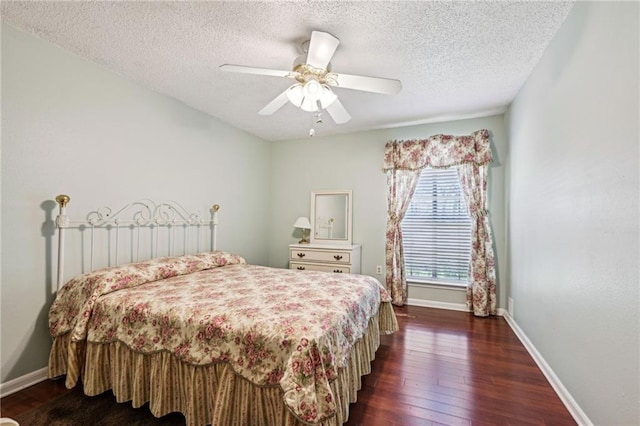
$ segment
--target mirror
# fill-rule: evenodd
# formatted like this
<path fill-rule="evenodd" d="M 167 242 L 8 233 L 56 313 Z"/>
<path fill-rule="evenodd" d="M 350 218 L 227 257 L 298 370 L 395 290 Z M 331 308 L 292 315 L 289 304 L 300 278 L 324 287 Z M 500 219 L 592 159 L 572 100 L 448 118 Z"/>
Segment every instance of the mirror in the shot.
<path fill-rule="evenodd" d="M 324 191 L 313 191 L 311 194 L 311 243 L 322 244 L 334 243 L 351 244 L 352 238 L 352 207 L 351 198 L 352 192 L 349 190 L 328 190 Z"/>

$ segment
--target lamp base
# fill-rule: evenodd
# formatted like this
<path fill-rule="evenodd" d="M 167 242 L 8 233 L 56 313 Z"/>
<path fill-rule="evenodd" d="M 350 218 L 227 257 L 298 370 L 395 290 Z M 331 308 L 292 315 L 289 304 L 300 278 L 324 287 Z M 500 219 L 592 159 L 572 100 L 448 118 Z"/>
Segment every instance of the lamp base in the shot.
<path fill-rule="evenodd" d="M 299 244 L 309 244 L 309 240 L 305 238 L 301 239 L 298 243 Z"/>

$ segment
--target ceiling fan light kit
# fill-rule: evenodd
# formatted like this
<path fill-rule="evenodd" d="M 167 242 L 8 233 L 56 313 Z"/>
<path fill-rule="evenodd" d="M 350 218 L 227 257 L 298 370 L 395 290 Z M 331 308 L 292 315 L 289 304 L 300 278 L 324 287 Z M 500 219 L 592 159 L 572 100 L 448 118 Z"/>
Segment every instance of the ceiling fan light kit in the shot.
<path fill-rule="evenodd" d="M 272 115 L 288 102 L 307 112 L 320 113 L 325 109 L 337 125 L 348 122 L 351 117 L 339 100 L 331 87 L 343 88 L 390 95 L 398 93 L 401 89 L 401 81 L 383 78 L 333 73 L 330 62 L 340 41 L 328 32 L 313 31 L 305 54 L 295 59 L 292 71 L 285 71 L 251 67 L 239 65 L 221 65 L 220 69 L 224 71 L 292 78 L 298 81 L 284 91 L 259 111 L 259 115 Z M 310 137 L 316 132 L 311 129 Z M 308 44 L 304 42 L 303 48 Z"/>
<path fill-rule="evenodd" d="M 314 80 L 311 80 L 304 84 L 295 84 L 289 87 L 286 92 L 287 99 L 295 106 L 300 108 L 304 111 L 309 112 L 315 112 L 329 107 L 333 102 L 337 100 L 337 97 L 329 87 L 321 84 Z"/>

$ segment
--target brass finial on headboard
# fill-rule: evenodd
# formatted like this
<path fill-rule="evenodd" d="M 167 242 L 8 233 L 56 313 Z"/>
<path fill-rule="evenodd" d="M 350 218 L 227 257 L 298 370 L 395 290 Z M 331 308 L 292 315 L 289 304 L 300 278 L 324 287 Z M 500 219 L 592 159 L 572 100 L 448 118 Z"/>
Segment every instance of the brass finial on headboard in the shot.
<path fill-rule="evenodd" d="M 214 204 L 212 207 L 212 208 L 214 212 L 218 212 L 219 208 L 220 210 L 220 205 L 218 204 Z"/>
<path fill-rule="evenodd" d="M 56 196 L 55 200 L 59 205 L 62 208 L 66 207 L 66 205 L 70 202 L 70 198 L 69 196 L 64 194 L 59 194 L 61 195 Z"/>

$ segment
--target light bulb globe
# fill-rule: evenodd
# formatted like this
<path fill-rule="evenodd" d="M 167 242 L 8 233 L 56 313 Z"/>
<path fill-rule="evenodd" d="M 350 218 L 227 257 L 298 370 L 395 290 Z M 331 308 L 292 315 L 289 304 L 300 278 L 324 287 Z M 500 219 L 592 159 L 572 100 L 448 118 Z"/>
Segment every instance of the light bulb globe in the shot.
<path fill-rule="evenodd" d="M 323 88 L 321 84 L 317 80 L 311 79 L 305 83 L 303 89 L 304 97 L 309 99 L 314 102 L 318 100 L 322 97 L 323 93 Z"/>

